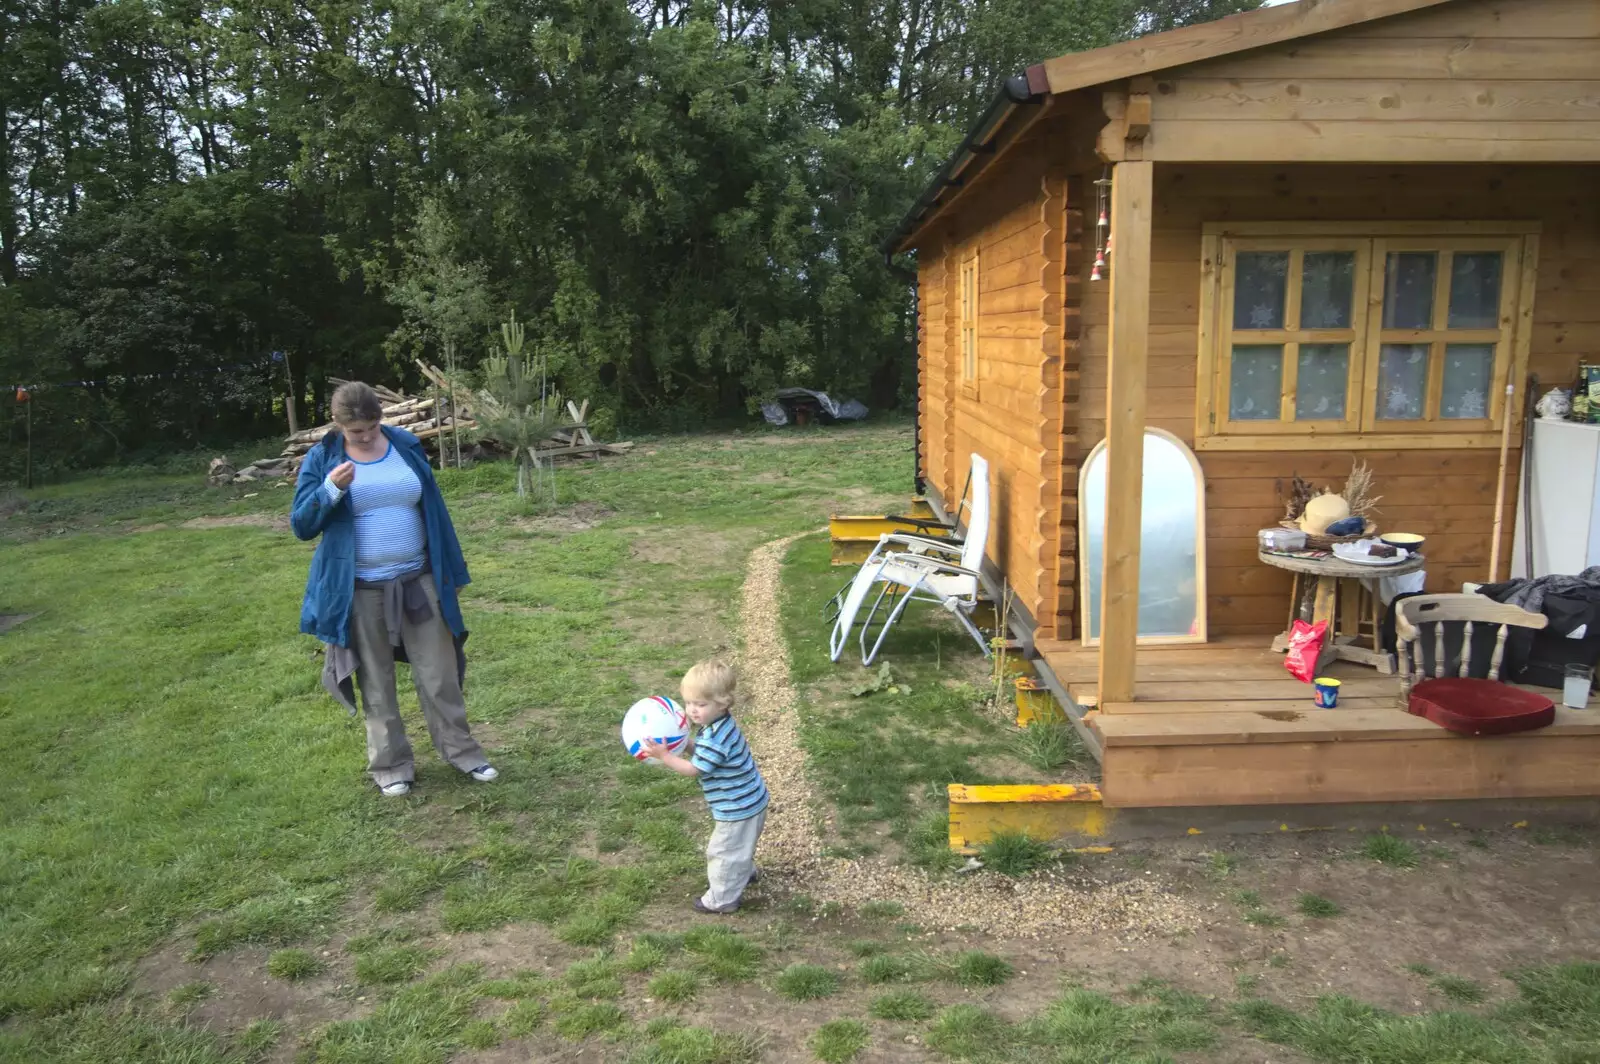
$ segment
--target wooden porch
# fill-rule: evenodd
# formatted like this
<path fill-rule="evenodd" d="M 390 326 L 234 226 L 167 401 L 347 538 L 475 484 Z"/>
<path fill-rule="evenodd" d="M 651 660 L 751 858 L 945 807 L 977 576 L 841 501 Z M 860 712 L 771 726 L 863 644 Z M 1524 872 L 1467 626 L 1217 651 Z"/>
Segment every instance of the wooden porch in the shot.
<path fill-rule="evenodd" d="M 1136 698 L 1100 705 L 1098 682 L 1100 651 L 1074 642 L 1039 641 L 1039 662 L 1066 690 L 1101 744 L 1103 798 L 1107 807 L 1147 807 L 1399 802 L 1457 799 L 1600 796 L 1600 713 L 1558 709 L 1555 723 L 1539 731 L 1504 737 L 1474 738 L 1455 735 L 1398 708 L 1400 677 L 1380 675 L 1370 667 L 1341 662 L 1323 670 L 1342 681 L 1338 709 L 1316 709 L 1310 687 L 1287 675 L 1281 654 L 1272 652 L 1261 636 L 1221 639 L 1201 645 L 1139 646 L 1135 665 Z"/>

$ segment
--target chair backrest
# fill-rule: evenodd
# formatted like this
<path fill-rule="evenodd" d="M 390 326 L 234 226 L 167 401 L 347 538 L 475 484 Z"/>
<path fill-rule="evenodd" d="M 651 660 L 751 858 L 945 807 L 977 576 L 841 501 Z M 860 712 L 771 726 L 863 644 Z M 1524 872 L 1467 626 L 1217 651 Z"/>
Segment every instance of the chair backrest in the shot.
<path fill-rule="evenodd" d="M 986 460 L 974 452 L 971 456 L 970 477 L 971 501 L 960 560 L 961 567 L 980 572 L 984 558 L 990 525 L 990 490 L 989 467 Z"/>
<path fill-rule="evenodd" d="M 1432 624 L 1434 644 L 1434 678 L 1443 678 L 1446 665 L 1445 623 L 1465 622 L 1458 676 L 1470 676 L 1474 624 L 1481 623 L 1496 625 L 1498 629 L 1488 673 L 1489 679 L 1498 681 L 1509 627 L 1543 629 L 1549 623 L 1545 616 L 1475 594 L 1437 594 L 1415 596 L 1401 600 L 1396 607 L 1396 633 L 1402 684 L 1401 704 L 1408 702 L 1411 687 L 1426 680 L 1422 626 Z"/>

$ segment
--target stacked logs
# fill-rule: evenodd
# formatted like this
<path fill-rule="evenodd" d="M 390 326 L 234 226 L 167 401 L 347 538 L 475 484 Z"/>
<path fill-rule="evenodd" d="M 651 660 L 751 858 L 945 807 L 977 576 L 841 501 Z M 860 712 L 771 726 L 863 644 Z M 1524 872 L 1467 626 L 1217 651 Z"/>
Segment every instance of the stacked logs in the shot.
<path fill-rule="evenodd" d="M 384 404 L 382 411 L 382 424 L 404 428 L 421 439 L 428 440 L 457 427 L 458 421 L 451 413 L 448 400 L 410 397 L 380 386 L 375 388 Z M 246 483 L 254 480 L 296 476 L 304 456 L 336 426 L 331 423 L 290 435 L 279 457 L 260 460 L 232 475 L 231 483 Z M 475 428 L 477 423 L 463 416 L 458 425 L 463 430 Z M 220 471 L 212 470 L 213 478 Z"/>

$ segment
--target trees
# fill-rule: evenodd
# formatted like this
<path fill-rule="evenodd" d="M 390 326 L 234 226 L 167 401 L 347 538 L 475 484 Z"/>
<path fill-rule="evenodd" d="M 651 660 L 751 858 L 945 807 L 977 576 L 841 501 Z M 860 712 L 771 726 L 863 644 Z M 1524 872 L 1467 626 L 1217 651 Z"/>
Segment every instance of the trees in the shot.
<path fill-rule="evenodd" d="M 315 402 L 329 374 L 410 383 L 412 354 L 441 359 L 447 340 L 473 366 L 492 348 L 492 324 L 511 306 L 528 309 L 527 333 L 565 393 L 590 398 L 598 417 L 673 422 L 744 409 L 779 384 L 809 384 L 892 404 L 908 372 L 907 287 L 887 270 L 875 246 L 1004 77 L 1040 57 L 1255 5 L 1255 0 L 624 0 L 234 0 L 0 0 L 0 377 L 40 386 L 35 429 L 99 442 L 38 450 L 77 462 L 115 458 L 143 439 L 177 446 L 228 431 L 267 431 L 274 422 L 270 352 L 281 350 Z M 11 475 L 11 451 L 0 455 L 0 481 Z M 86 381 L 69 404 L 60 386 Z"/>

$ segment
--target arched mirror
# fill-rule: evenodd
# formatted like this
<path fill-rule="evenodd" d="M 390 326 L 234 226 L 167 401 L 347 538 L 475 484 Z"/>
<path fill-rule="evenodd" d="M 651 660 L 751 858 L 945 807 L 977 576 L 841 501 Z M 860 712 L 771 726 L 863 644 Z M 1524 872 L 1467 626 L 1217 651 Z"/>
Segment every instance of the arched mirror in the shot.
<path fill-rule="evenodd" d="M 1139 591 L 1139 643 L 1185 643 L 1206 641 L 1204 502 L 1203 474 L 1193 454 L 1179 439 L 1163 430 L 1147 428 L 1144 438 Z M 1080 540 L 1084 562 L 1081 631 L 1085 645 L 1097 645 L 1099 636 L 1106 509 L 1106 442 L 1097 443 L 1081 469 L 1079 486 Z"/>

